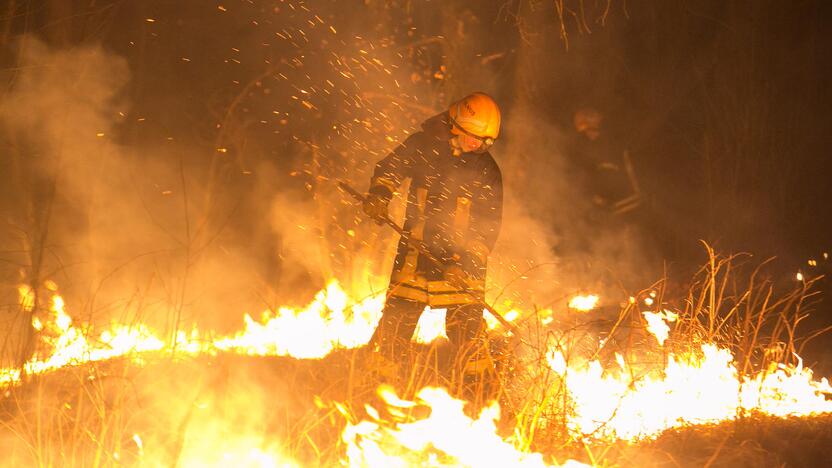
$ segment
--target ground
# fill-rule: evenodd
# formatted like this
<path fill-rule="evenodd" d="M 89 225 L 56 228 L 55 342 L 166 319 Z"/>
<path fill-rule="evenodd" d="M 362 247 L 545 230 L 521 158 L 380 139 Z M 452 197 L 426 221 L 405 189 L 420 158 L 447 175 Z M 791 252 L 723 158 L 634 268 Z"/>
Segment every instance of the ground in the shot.
<path fill-rule="evenodd" d="M 172 360 L 168 357 L 152 357 L 140 363 L 123 360 L 65 370 L 33 379 L 27 384 L 8 392 L 3 402 L 4 422 L 0 441 L 12 460 L 22 463 L 132 465 L 171 464 L 176 459 L 183 467 L 212 460 L 221 465 L 231 457 L 249 456 L 236 451 L 260 448 L 265 452 L 282 454 L 304 465 L 335 466 L 344 456 L 345 447 L 339 436 L 348 418 L 367 419 L 366 404 L 387 413 L 359 367 L 361 350 L 338 351 L 321 360 L 223 355 Z M 532 447 L 560 462 L 568 458 L 606 466 L 694 467 L 699 466 L 821 466 L 832 457 L 832 415 L 798 418 L 749 417 L 716 425 L 689 427 L 668 431 L 655 439 L 633 444 L 623 442 L 586 444 L 561 440 L 539 441 Z M 503 436 L 511 434 L 512 414 L 504 409 L 499 429 Z M 409 390 L 399 389 L 405 397 Z"/>

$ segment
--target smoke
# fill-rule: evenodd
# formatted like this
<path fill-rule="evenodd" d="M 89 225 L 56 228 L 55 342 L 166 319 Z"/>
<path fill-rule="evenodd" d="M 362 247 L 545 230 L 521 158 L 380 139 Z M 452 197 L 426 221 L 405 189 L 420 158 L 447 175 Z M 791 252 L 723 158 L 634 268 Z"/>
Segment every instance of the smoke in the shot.
<path fill-rule="evenodd" d="M 29 187 L 21 187 L 35 202 L 20 202 L 14 219 L 28 232 L 45 233 L 42 242 L 32 235 L 27 250 L 37 250 L 40 241 L 55 255 L 43 255 L 39 277 L 51 276 L 69 296 L 82 298 L 83 320 L 151 321 L 162 327 L 194 323 L 223 328 L 237 327 L 242 311 L 252 312 L 287 301 L 301 302 L 334 277 L 360 295 L 382 289 L 396 240 L 393 234 L 364 220 L 345 194 L 334 188 L 339 177 L 364 190 L 373 164 L 423 118 L 425 108 L 441 108 L 465 90 L 482 89 L 498 96 L 506 78 L 493 71 L 470 37 L 486 37 L 488 25 L 469 21 L 455 46 L 446 79 L 454 82 L 436 91 L 403 66 L 392 66 L 394 73 L 378 75 L 369 70 L 350 79 L 359 97 L 351 110 L 309 98 L 319 111 L 286 114 L 294 143 L 278 148 L 273 158 L 250 157 L 261 148 L 236 149 L 209 154 L 174 135 L 164 145 L 130 137 L 130 130 L 147 124 L 130 103 L 130 71 L 126 60 L 98 45 L 54 50 L 31 36 L 22 39 L 21 70 L 1 109 L 4 128 L 34 154 L 14 154 L 31 171 Z M 491 262 L 489 296 L 524 307 L 552 306 L 576 292 L 593 292 L 616 297 L 651 274 L 638 236 L 629 225 L 612 230 L 594 224 L 587 188 L 573 178 L 568 143 L 574 132 L 545 116 L 545 109 L 533 106 L 525 99 L 504 99 L 504 136 L 493 152 L 503 170 L 506 195 L 503 228 Z M 337 75 L 332 61 L 308 62 L 295 78 L 310 80 L 309 90 Z M 398 49 L 375 49 L 370 62 L 386 68 L 404 61 Z M 255 90 L 269 95 L 263 108 L 283 97 L 277 86 L 259 83 Z M 405 108 L 391 90 L 428 104 Z M 238 137 L 234 128 L 223 122 L 227 141 Z M 461 34 L 451 18 L 445 28 L 448 34 Z M 323 128 L 337 128 L 337 135 L 325 136 Z M 252 93 L 241 96 L 255 108 Z M 344 44 L 342 54 L 356 52 Z M 522 62 L 515 74 L 526 74 Z"/>
<path fill-rule="evenodd" d="M 410 116 L 398 114 L 395 126 L 389 122 L 367 138 L 341 138 L 315 145 L 315 133 L 343 115 L 301 114 L 289 126 L 292 144 L 266 149 L 268 141 L 236 145 L 249 140 L 246 111 L 239 111 L 239 123 L 226 121 L 222 151 L 171 131 L 163 143 L 144 137 L 143 127 L 157 124 L 146 117 L 148 104 L 131 102 L 134 93 L 128 61 L 98 44 L 57 49 L 32 36 L 20 37 L 19 73 L 0 103 L 0 129 L 15 149 L 8 154 L 11 172 L 3 173 L 4 211 L 8 211 L 2 242 L 15 257 L 2 266 L 9 304 L 17 301 L 15 287 L 21 282 L 42 284 L 46 279 L 56 282 L 76 323 L 141 322 L 163 331 L 195 325 L 222 333 L 240 327 L 244 311 L 256 315 L 268 307 L 305 302 L 333 277 L 350 286 L 358 297 L 383 290 L 395 246 L 393 233 L 364 219 L 349 197 L 334 186 L 339 177 L 363 191 L 372 165 L 367 152 L 405 134 Z M 386 96 L 350 125 L 364 133 L 367 120 L 392 103 Z M 395 77 L 378 78 L 369 74 L 361 78 L 364 88 L 394 87 Z M 16 324 L 10 335 L 28 335 L 28 318 Z M 334 74 L 331 69 L 317 64 L 316 82 Z M 242 94 L 243 101 L 257 105 L 251 94 Z M 274 94 L 266 106 L 282 99 Z"/>
<path fill-rule="evenodd" d="M 20 37 L 19 70 L 11 88 L 0 101 L 0 125 L 13 150 L 6 155 L 9 171 L 3 173 L 4 211 L 8 212 L 3 237 L 8 257 L 2 275 L 7 286 L 53 279 L 70 302 L 77 322 L 101 323 L 113 320 L 125 323 L 145 322 L 164 330 L 199 323 L 206 327 L 239 328 L 243 310 L 254 313 L 264 309 L 272 286 L 268 270 L 276 255 L 278 243 L 268 221 L 273 188 L 259 181 L 272 175 L 264 169 L 263 177 L 247 176 L 252 189 L 232 194 L 210 186 L 201 150 L 172 137 L 162 145 L 131 139 L 129 129 L 144 124 L 143 116 L 131 111 L 129 99 L 131 73 L 126 60 L 98 45 L 54 49 L 33 36 Z M 238 221 L 239 216 L 252 216 L 247 225 Z M 259 205 L 244 202 L 263 199 Z"/>
<path fill-rule="evenodd" d="M 532 107 L 522 105 L 514 108 L 504 120 L 506 139 L 495 146 L 494 152 L 502 168 L 506 192 L 502 231 L 490 264 L 489 276 L 494 292 L 529 311 L 533 306 L 563 308 L 571 296 L 580 293 L 600 294 L 604 303 L 614 305 L 626 298 L 628 292 L 645 287 L 655 280 L 656 268 L 649 263 L 652 257 L 635 225 L 624 220 L 612 223 L 599 216 L 599 208 L 591 203 L 592 192 L 575 176 L 573 156 L 569 154 L 569 139 L 578 136 L 549 121 Z"/>
<path fill-rule="evenodd" d="M 450 83 L 437 89 L 404 65 L 400 49 L 339 45 L 341 56 L 372 49 L 372 59 L 365 62 L 388 72 L 379 74 L 370 68 L 350 78 L 356 98 L 337 107 L 309 97 L 313 111 L 281 112 L 279 131 L 291 133 L 293 143 L 267 152 L 263 142 L 237 146 L 231 141 L 227 154 L 172 135 L 164 144 L 135 137 L 138 128 L 150 124 L 131 102 L 131 72 L 126 60 L 101 46 L 53 49 L 32 36 L 22 38 L 20 69 L 11 89 L 2 100 L 2 129 L 18 150 L 11 153 L 17 174 L 8 173 L 10 228 L 5 235 L 4 243 L 22 245 L 15 263 L 31 267 L 3 272 L 9 284 L 53 278 L 72 302 L 80 321 L 143 321 L 166 329 L 196 323 L 207 328 L 238 328 L 241 315 L 287 302 L 304 302 L 329 279 L 336 278 L 359 296 L 383 290 L 397 238 L 385 228 L 364 220 L 355 204 L 334 186 L 337 178 L 364 190 L 373 164 L 418 124 L 427 109 L 442 108 L 450 101 L 478 88 L 496 95 L 521 94 L 505 92 L 506 81 L 470 37 L 487 37 L 489 24 L 467 22 L 461 40 L 443 45 L 442 53 L 452 53 L 445 79 Z M 586 189 L 571 178 L 567 140 L 575 136 L 522 99 L 500 99 L 505 109 L 504 138 L 494 148 L 506 185 L 505 218 L 489 273 L 489 298 L 508 299 L 522 307 L 557 305 L 567 295 L 581 291 L 620 296 L 622 286 L 631 287 L 651 274 L 636 231 L 626 226 L 612 231 L 593 224 Z M 345 61 L 309 59 L 297 75 L 287 75 L 312 91 L 335 80 Z M 258 82 L 253 89 L 269 99 L 256 100 L 257 93 L 241 94 L 249 114 L 283 99 L 282 86 Z M 249 140 L 237 134 L 229 122 L 223 121 L 226 140 Z M 445 33 L 459 35 L 458 21 L 446 18 Z M 241 122 L 238 134 L 247 132 L 248 119 Z"/>

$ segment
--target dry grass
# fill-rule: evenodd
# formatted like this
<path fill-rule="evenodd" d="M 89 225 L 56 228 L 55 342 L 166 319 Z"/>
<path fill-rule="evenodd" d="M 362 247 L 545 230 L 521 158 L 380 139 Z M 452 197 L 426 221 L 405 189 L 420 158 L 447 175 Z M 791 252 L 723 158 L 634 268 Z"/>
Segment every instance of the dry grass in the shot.
<path fill-rule="evenodd" d="M 441 365 L 449 351 L 445 344 L 415 346 L 395 385 L 403 397 L 410 398 L 424 385 L 444 386 L 474 401 L 468 408 L 472 414 L 490 397 L 497 397 L 504 412 L 499 430 L 514 436 L 519 448 L 543 452 L 557 460 L 573 458 L 608 466 L 807 466 L 828 459 L 832 433 L 829 417 L 782 419 L 760 416 L 743 417 L 719 425 L 692 427 L 668 431 L 655 440 L 633 445 L 622 442 L 604 442 L 570 434 L 566 427 L 571 402 L 558 376 L 544 363 L 547 350 L 553 344 L 569 352 L 569 359 L 597 358 L 606 363 L 615 352 L 648 370 L 665 362 L 667 351 L 691 351 L 707 341 L 733 350 L 739 369 L 746 373 L 769 369 L 775 363 L 794 363 L 794 355 L 816 332 L 797 330 L 816 297 L 811 289 L 814 279 L 784 290 L 763 276 L 763 270 L 742 256 L 720 257 L 709 249 L 709 259 L 682 296 L 663 281 L 637 294 L 620 311 L 589 314 L 563 313 L 549 327 L 527 317 L 522 337 L 497 337 L 491 347 L 499 351 L 499 385 L 475 394 L 460 386 Z M 146 356 L 141 364 L 127 358 L 77 367 L 30 379 L 24 386 L 8 390 L 2 402 L 0 442 L 5 454 L 4 464 L 40 466 L 189 465 L 193 456 L 235 441 L 285 455 L 305 465 L 337 466 L 345 450 L 339 436 L 346 422 L 365 418 L 365 405 L 384 408 L 374 391 L 379 381 L 367 375 L 363 367 L 366 350 L 338 351 L 319 361 L 225 355 L 176 360 L 168 356 Z M 640 312 L 674 307 L 681 315 L 665 351 L 652 346 Z M 646 307 L 643 299 L 654 296 L 653 306 Z M 604 347 L 597 348 L 598 337 L 605 337 Z M 644 374 L 630 376 L 635 381 Z"/>

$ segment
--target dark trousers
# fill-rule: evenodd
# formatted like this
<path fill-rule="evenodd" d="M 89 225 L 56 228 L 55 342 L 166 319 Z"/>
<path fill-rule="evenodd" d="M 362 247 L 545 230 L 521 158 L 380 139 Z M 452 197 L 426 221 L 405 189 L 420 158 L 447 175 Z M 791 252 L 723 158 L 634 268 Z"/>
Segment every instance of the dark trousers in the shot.
<path fill-rule="evenodd" d="M 382 317 L 376 330 L 372 343 L 384 357 L 396 361 L 402 360 L 409 346 L 419 319 L 426 306 L 424 303 L 392 296 L 386 301 Z M 447 306 L 446 321 L 446 332 L 454 351 L 454 359 L 458 361 L 471 354 L 483 344 L 486 325 L 483 316 L 483 306 L 480 302 Z"/>

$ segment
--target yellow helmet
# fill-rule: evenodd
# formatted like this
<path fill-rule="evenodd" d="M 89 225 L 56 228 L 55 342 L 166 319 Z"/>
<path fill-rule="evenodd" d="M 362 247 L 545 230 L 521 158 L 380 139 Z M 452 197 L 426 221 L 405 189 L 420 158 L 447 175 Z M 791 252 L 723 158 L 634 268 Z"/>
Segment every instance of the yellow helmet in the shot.
<path fill-rule="evenodd" d="M 464 133 L 483 141 L 490 140 L 489 144 L 498 137 L 499 133 L 501 117 L 499 108 L 495 101 L 487 94 L 480 92 L 476 92 L 450 105 L 449 113 L 452 125 L 451 133 L 458 135 Z"/>

